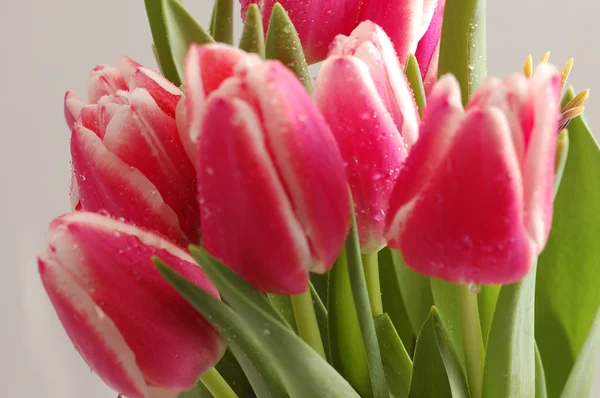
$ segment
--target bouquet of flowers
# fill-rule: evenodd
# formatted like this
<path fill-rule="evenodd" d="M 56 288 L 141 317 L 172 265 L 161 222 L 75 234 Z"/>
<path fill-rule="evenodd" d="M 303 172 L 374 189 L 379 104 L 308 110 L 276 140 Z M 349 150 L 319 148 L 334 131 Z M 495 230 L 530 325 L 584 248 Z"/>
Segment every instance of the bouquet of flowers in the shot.
<path fill-rule="evenodd" d="M 600 151 L 581 115 L 589 92 L 566 87 L 573 61 L 560 70 L 549 64 L 547 53 L 536 67 L 528 56 L 523 71 L 504 79 L 486 78 L 485 0 L 281 0 L 241 0 L 244 26 L 239 47 L 233 47 L 233 0 L 216 0 L 209 29 L 200 26 L 179 0 L 144 0 L 160 74 L 125 56 L 115 66 L 99 65 L 89 73 L 87 101 L 68 91 L 65 97 L 65 115 L 71 134 L 73 212 L 58 217 L 49 226 L 47 250 L 38 257 L 40 277 L 64 329 L 89 367 L 125 398 L 192 397 L 350 398 L 427 397 L 497 398 L 592 397 L 599 343 L 600 223 Z M 323 61 L 314 81 L 306 65 Z"/>

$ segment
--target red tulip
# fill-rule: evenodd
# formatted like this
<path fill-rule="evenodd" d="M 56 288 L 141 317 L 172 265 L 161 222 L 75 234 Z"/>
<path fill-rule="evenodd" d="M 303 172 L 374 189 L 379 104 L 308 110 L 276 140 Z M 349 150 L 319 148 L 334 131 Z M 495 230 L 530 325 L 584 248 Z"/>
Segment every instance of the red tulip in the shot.
<path fill-rule="evenodd" d="M 285 294 L 302 293 L 308 288 L 308 271 L 325 272 L 332 266 L 343 245 L 349 227 L 350 213 L 346 179 L 340 153 L 330 129 L 301 84 L 291 72 L 278 62 L 264 62 L 255 56 L 243 54 L 235 66 L 224 68 L 232 72 L 229 77 L 211 73 L 215 60 L 223 57 L 233 59 L 238 50 L 222 45 L 192 46 L 186 60 L 186 77 L 189 109 L 202 111 L 198 125 L 195 116 L 191 116 L 192 134 L 198 136 L 198 185 L 204 245 L 209 252 L 230 266 L 261 291 Z"/>
<path fill-rule="evenodd" d="M 348 37 L 339 35 L 334 42 L 331 51 L 318 76 L 314 94 L 315 102 L 329 124 L 341 150 L 346 166 L 346 170 L 354 200 L 362 251 L 366 253 L 379 251 L 386 243 L 384 238 L 385 218 L 390 196 L 400 169 L 407 155 L 407 151 L 417 140 L 419 121 L 418 111 L 412 93 L 389 38 L 381 28 L 370 22 L 364 22 Z"/>
<path fill-rule="evenodd" d="M 187 253 L 159 236 L 101 215 L 85 212 L 75 212 L 56 218 L 50 226 L 48 250 L 37 259 L 42 281 L 63 326 L 76 348 L 89 366 L 113 389 L 130 398 L 163 397 L 168 392 L 173 396 L 192 387 L 203 373 L 219 361 L 224 351 L 225 345 L 220 336 L 200 314 L 164 280 L 152 264 L 151 256 L 158 256 L 193 283 L 219 299 L 218 293 L 201 269 Z"/>
<path fill-rule="evenodd" d="M 72 132 L 71 151 L 73 163 L 74 179 L 72 186 L 72 202 L 81 209 L 91 211 L 105 211 L 116 217 L 121 217 L 136 225 L 156 231 L 181 244 L 199 241 L 198 211 L 196 196 L 195 169 L 179 136 L 176 118 L 176 107 L 182 96 L 182 92 L 157 73 L 125 57 L 120 60 L 117 68 L 101 65 L 91 71 L 88 84 L 90 106 L 84 103 L 69 91 L 65 98 L 65 115 Z"/>
<path fill-rule="evenodd" d="M 400 249 L 407 264 L 420 273 L 453 282 L 481 284 L 504 284 L 518 281 L 528 273 L 536 257 L 545 246 L 551 224 L 556 136 L 559 114 L 560 75 L 554 67 L 542 64 L 530 81 L 520 74 L 505 80 L 489 79 L 477 91 L 464 111 L 462 107 L 458 84 L 452 76 L 443 77 L 434 87 L 425 110 L 419 139 L 406 162 L 393 193 L 387 220 L 389 229 L 390 246 Z"/>

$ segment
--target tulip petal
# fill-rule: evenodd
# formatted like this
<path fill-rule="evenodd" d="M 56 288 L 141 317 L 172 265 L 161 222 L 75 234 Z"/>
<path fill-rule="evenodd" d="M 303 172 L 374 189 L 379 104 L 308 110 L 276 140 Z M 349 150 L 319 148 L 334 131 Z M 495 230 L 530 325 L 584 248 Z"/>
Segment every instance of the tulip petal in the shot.
<path fill-rule="evenodd" d="M 433 15 L 425 33 L 419 42 L 415 52 L 415 56 L 421 69 L 422 79 L 426 80 L 430 66 L 434 66 L 437 71 L 437 60 L 434 64 L 432 61 L 439 46 L 442 28 L 443 17 L 445 6 L 445 0 L 438 0 L 435 5 Z"/>
<path fill-rule="evenodd" d="M 371 79 L 367 66 L 356 57 L 330 57 L 321 68 L 314 93 L 315 101 L 330 126 L 339 146 L 346 164 L 346 171 L 353 196 L 361 245 L 363 252 L 375 252 L 385 245 L 383 234 L 385 226 L 385 217 L 391 193 L 401 166 L 407 155 L 405 144 L 395 124 L 383 103 Z"/>
<path fill-rule="evenodd" d="M 398 248 L 399 244 L 398 238 L 412 201 L 424 187 L 430 175 L 435 172 L 453 141 L 457 128 L 464 114 L 459 85 L 453 75 L 446 75 L 439 80 L 428 99 L 428 104 L 425 108 L 419 139 L 413 148 L 401 171 L 390 199 L 389 210 L 387 214 L 388 236 L 391 241 L 389 245 Z"/>
<path fill-rule="evenodd" d="M 419 122 L 418 110 L 414 97 L 390 39 L 380 27 L 369 21 L 365 21 L 358 26 L 349 37 L 339 35 L 335 41 L 330 52 L 330 56 L 355 56 L 362 60 L 369 67 L 369 71 L 376 87 L 386 107 L 392 116 L 406 144 L 410 148 L 416 141 L 418 136 Z"/>
<path fill-rule="evenodd" d="M 207 277 L 186 252 L 158 236 L 101 215 L 84 212 L 78 212 L 59 217 L 50 225 L 49 242 L 52 257 L 69 273 L 116 326 L 128 346 L 135 354 L 135 360 L 149 386 L 159 386 L 168 390 L 185 391 L 192 387 L 203 372 L 216 364 L 224 350 L 224 345 L 219 335 L 205 319 L 181 296 L 171 286 L 154 267 L 151 257 L 157 256 L 192 283 L 218 298 L 218 293 Z"/>
<path fill-rule="evenodd" d="M 118 69 L 114 67 L 106 65 L 98 65 L 89 73 L 88 80 L 88 99 L 89 103 L 96 103 L 103 95 L 114 95 L 120 90 L 127 90 L 128 88 L 124 77 Z"/>
<path fill-rule="evenodd" d="M 65 119 L 69 128 L 72 129 L 75 122 L 79 118 L 81 111 L 86 105 L 83 101 L 82 102 L 75 92 L 71 91 L 66 91 L 64 99 L 64 111 Z"/>
<path fill-rule="evenodd" d="M 285 294 L 294 294 L 306 291 L 308 284 L 307 266 L 311 263 L 310 249 L 303 230 L 296 217 L 265 145 L 265 139 L 257 115 L 249 105 L 241 100 L 224 98 L 215 92 L 207 102 L 202 132 L 198 145 L 198 186 L 204 247 L 213 255 L 238 272 L 245 279 L 261 291 Z"/>
<path fill-rule="evenodd" d="M 174 210 L 179 220 L 182 229 L 193 243 L 199 241 L 198 221 L 199 217 L 196 195 L 195 168 L 189 160 L 179 139 L 179 135 L 175 120 L 163 112 L 148 92 L 143 89 L 136 89 L 129 94 L 129 105 L 121 106 L 113 116 L 106 129 L 106 134 L 103 141 L 107 149 L 127 164 L 141 171 L 161 194 L 164 202 Z"/>
<path fill-rule="evenodd" d="M 186 107 L 189 124 L 189 139 L 184 142 L 185 148 L 193 148 L 199 134 L 201 127 L 206 98 L 210 93 L 218 88 L 224 80 L 233 75 L 235 67 L 242 58 L 248 55 L 242 51 L 227 45 L 216 43 L 203 45 L 191 45 L 185 60 L 186 102 Z"/>
<path fill-rule="evenodd" d="M 242 6 L 242 16 L 244 20 L 247 7 L 251 4 L 258 4 L 261 9 L 264 28 L 268 28 L 273 7 L 278 1 L 287 12 L 297 31 L 303 46 L 308 64 L 323 60 L 327 55 L 329 46 L 337 34 L 347 35 L 355 28 L 359 21 L 359 15 L 361 7 L 358 1 L 338 0 L 321 0 L 317 2 L 290 0 L 241 0 Z"/>
<path fill-rule="evenodd" d="M 496 108 L 468 111 L 451 147 L 415 201 L 402 229 L 399 241 L 402 254 L 407 264 L 417 271 L 430 276 L 458 283 L 493 284 L 503 284 L 515 282 L 523 278 L 531 268 L 534 258 L 534 244 L 523 224 L 523 194 L 520 167 L 513 146 L 508 124 L 502 113 Z"/>
<path fill-rule="evenodd" d="M 139 66 L 129 81 L 129 89 L 132 93 L 137 88 L 145 89 L 152 97 L 163 112 L 173 118 L 175 117 L 175 110 L 177 105 L 183 94 L 177 87 L 157 72 L 147 68 Z"/>
<path fill-rule="evenodd" d="M 347 181 L 339 148 L 328 125 L 314 104 L 303 86 L 291 71 L 278 62 L 268 62 L 259 67 L 249 67 L 246 81 L 257 98 L 265 130 L 267 144 L 275 165 L 298 218 L 310 243 L 314 262 L 311 267 L 311 271 L 322 273 L 332 267 L 346 238 L 350 220 L 350 203 L 348 198 Z"/>
<path fill-rule="evenodd" d="M 544 248 L 548 237 L 551 225 L 553 208 L 553 192 L 556 145 L 556 134 L 558 127 L 560 110 L 559 106 L 560 96 L 560 76 L 555 67 L 548 65 L 541 65 L 536 71 L 531 80 L 531 99 L 534 111 L 534 122 L 529 137 L 523 175 L 525 206 L 525 223 L 538 247 L 538 254 Z"/>
<path fill-rule="evenodd" d="M 138 170 L 129 166 L 108 150 L 94 132 L 76 123 L 72 132 L 71 147 L 72 160 L 79 189 L 80 202 L 83 209 L 90 211 L 105 211 L 116 217 L 127 217 L 127 220 L 142 227 L 156 231 L 185 246 L 189 241 L 179 227 L 177 216 L 171 208 L 165 204 L 160 194 L 152 183 Z"/>
<path fill-rule="evenodd" d="M 43 256 L 38 259 L 39 272 L 46 291 L 66 332 L 80 354 L 88 365 L 113 389 L 129 397 L 136 398 L 143 398 L 147 396 L 147 386 L 143 376 L 136 363 L 135 355 L 114 323 L 94 301 L 72 275 L 57 262 L 51 252 L 49 256 Z"/>

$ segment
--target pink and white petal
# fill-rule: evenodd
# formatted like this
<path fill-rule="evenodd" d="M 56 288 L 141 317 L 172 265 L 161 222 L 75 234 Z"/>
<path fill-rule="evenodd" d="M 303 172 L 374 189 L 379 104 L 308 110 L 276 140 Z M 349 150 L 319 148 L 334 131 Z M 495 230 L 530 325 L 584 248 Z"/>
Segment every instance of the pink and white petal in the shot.
<path fill-rule="evenodd" d="M 114 95 L 120 90 L 129 90 L 124 77 L 118 69 L 114 67 L 106 65 L 98 65 L 89 73 L 88 80 L 88 99 L 89 103 L 96 103 L 103 95 Z"/>
<path fill-rule="evenodd" d="M 105 211 L 115 217 L 121 217 L 141 227 L 156 231 L 183 245 L 189 244 L 189 240 L 181 230 L 177 216 L 171 207 L 165 204 L 160 194 L 152 183 L 138 170 L 125 163 L 107 149 L 95 133 L 76 123 L 72 133 L 71 144 L 71 152 L 74 171 L 79 189 L 80 202 L 83 209 L 96 212 Z"/>
<path fill-rule="evenodd" d="M 129 104 L 120 107 L 107 126 L 103 142 L 107 149 L 127 164 L 141 171 L 156 188 L 164 201 L 177 215 L 181 227 L 191 242 L 199 242 L 199 217 L 196 192 L 195 168 L 186 155 L 185 150 L 179 139 L 179 134 L 175 120 L 163 112 L 148 92 L 143 89 L 135 89 L 130 93 Z"/>
<path fill-rule="evenodd" d="M 57 260 L 74 278 L 118 328 L 129 348 L 134 352 L 137 364 L 149 386 L 155 386 L 176 391 L 185 391 L 193 386 L 201 374 L 216 364 L 221 357 L 225 347 L 221 338 L 208 322 L 163 278 L 153 265 L 152 257 L 157 256 L 188 280 L 209 293 L 218 298 L 218 293 L 205 274 L 193 261 L 190 255 L 161 237 L 124 223 L 93 213 L 79 212 L 65 215 L 52 223 L 49 235 L 49 243 Z"/>
<path fill-rule="evenodd" d="M 422 78 L 425 81 L 428 74 L 429 67 L 432 66 L 437 70 L 437 61 L 432 65 L 432 60 L 434 59 L 435 53 L 439 48 L 445 4 L 445 0 L 439 0 L 431 3 L 434 3 L 434 11 L 430 22 L 425 33 L 419 42 L 415 52 L 415 56 L 420 67 Z"/>
<path fill-rule="evenodd" d="M 530 270 L 535 257 L 535 245 L 523 224 L 523 194 L 520 167 L 510 136 L 508 123 L 501 111 L 496 108 L 469 111 L 444 159 L 438 166 L 412 206 L 399 239 L 400 249 L 407 264 L 417 272 L 452 282 L 482 284 L 508 284 L 522 279 Z"/>
<path fill-rule="evenodd" d="M 191 142 L 195 142 L 200 132 L 206 99 L 210 93 L 218 88 L 224 80 L 232 76 L 237 63 L 243 58 L 247 56 L 245 52 L 224 44 L 208 44 L 204 45 L 192 45 L 189 50 L 185 62 L 186 100 L 187 117 L 189 121 Z"/>
<path fill-rule="evenodd" d="M 189 159 L 195 167 L 196 166 L 197 160 L 197 154 L 195 142 L 192 141 L 190 134 L 189 123 L 185 103 L 186 99 L 182 96 L 176 108 L 176 113 L 175 118 L 176 124 L 178 131 L 180 140 Z"/>
<path fill-rule="evenodd" d="M 169 81 L 157 72 L 144 67 L 138 67 L 136 71 L 129 81 L 130 92 L 138 88 L 145 89 L 154 99 L 162 111 L 174 119 L 176 107 L 183 94 L 183 92 Z"/>
<path fill-rule="evenodd" d="M 202 137 L 198 145 L 198 185 L 204 246 L 210 253 L 224 262 L 260 291 L 283 294 L 295 294 L 305 292 L 308 286 L 308 270 L 311 260 L 310 249 L 302 227 L 297 219 L 268 152 L 259 117 L 251 107 L 239 99 L 229 99 L 215 93 L 209 99 L 203 124 Z"/>
<path fill-rule="evenodd" d="M 426 185 L 428 180 L 444 158 L 453 141 L 464 115 L 459 84 L 452 75 L 445 75 L 435 85 L 428 99 L 428 103 L 424 110 L 424 114 L 419 139 L 412 149 L 399 175 L 390 199 L 390 203 L 386 221 L 388 232 L 389 245 L 395 248 L 399 247 L 399 237 L 412 203 Z"/>
<path fill-rule="evenodd" d="M 438 79 L 439 55 L 440 47 L 439 42 L 432 56 L 429 66 L 427 68 L 427 75 L 425 76 L 423 81 L 426 97 L 428 97 L 433 87 Z"/>
<path fill-rule="evenodd" d="M 71 174 L 70 193 L 70 197 L 71 209 L 77 211 L 81 209 L 81 207 L 79 195 L 79 188 L 77 184 L 76 174 L 73 171 Z"/>
<path fill-rule="evenodd" d="M 72 129 L 73 125 L 80 115 L 81 111 L 86 105 L 77 95 L 74 91 L 66 91 L 64 99 L 64 113 L 66 122 L 70 129 Z"/>
<path fill-rule="evenodd" d="M 534 123 L 531 132 L 527 149 L 523 175 L 525 206 L 525 222 L 530 233 L 537 246 L 538 255 L 545 246 L 551 225 L 553 208 L 553 191 L 556 148 L 556 133 L 558 129 L 560 106 L 560 76 L 556 68 L 550 65 L 541 65 L 535 72 L 530 82 L 531 86 L 531 99 L 534 111 Z"/>
<path fill-rule="evenodd" d="M 131 78 L 142 65 L 128 56 L 123 56 L 118 59 L 116 67 L 121 73 L 124 77 L 126 82 L 129 84 Z"/>
<path fill-rule="evenodd" d="M 325 62 L 320 71 L 314 93 L 315 102 L 329 125 L 337 141 L 343 157 L 356 211 L 357 222 L 362 252 L 376 252 L 387 243 L 384 237 L 385 217 L 391 193 L 402 165 L 407 155 L 406 147 L 399 132 L 381 100 L 373 83 L 366 65 L 355 57 L 330 57 Z"/>
<path fill-rule="evenodd" d="M 124 106 L 129 105 L 129 92 L 125 95 L 125 92 L 120 92 L 113 96 L 104 96 L 98 101 L 97 122 L 97 130 L 96 132 L 101 139 L 104 139 L 107 127 L 115 113 Z"/>
<path fill-rule="evenodd" d="M 96 373 L 112 388 L 118 392 L 132 398 L 145 398 L 147 394 L 147 386 L 143 376 L 136 362 L 135 354 L 127 344 L 117 326 L 93 300 L 67 269 L 63 268 L 50 248 L 50 252 L 38 258 L 38 268 L 45 289 L 66 332 L 77 350 L 92 370 Z"/>
<path fill-rule="evenodd" d="M 332 267 L 346 238 L 350 219 L 350 203 L 347 190 L 348 184 L 340 151 L 330 128 L 304 88 L 292 72 L 279 62 L 268 62 L 249 71 L 246 80 L 260 107 L 268 147 L 279 175 L 311 246 L 314 261 L 311 267 L 311 271 L 323 273 Z"/>

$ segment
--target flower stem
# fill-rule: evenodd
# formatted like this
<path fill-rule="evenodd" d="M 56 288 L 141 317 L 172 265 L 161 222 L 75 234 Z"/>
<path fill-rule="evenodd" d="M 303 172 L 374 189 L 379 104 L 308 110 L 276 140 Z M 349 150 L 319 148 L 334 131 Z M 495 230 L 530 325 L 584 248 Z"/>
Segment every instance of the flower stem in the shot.
<path fill-rule="evenodd" d="M 310 289 L 301 294 L 290 296 L 299 336 L 319 354 L 325 359 L 325 352 L 318 324 Z"/>
<path fill-rule="evenodd" d="M 477 297 L 476 293 L 472 292 L 469 286 L 462 284 L 457 284 L 456 286 L 458 309 L 462 334 L 466 368 L 468 383 L 472 398 L 480 398 L 482 393 L 483 372 L 484 358 L 484 348 L 480 322 Z"/>
<path fill-rule="evenodd" d="M 378 254 L 376 251 L 375 253 L 363 254 L 362 257 L 363 264 L 369 299 L 373 317 L 373 319 L 383 314 L 383 307 L 381 295 L 381 290 L 379 273 Z"/>
<path fill-rule="evenodd" d="M 200 380 L 213 396 L 217 398 L 237 398 L 238 396 L 228 384 L 226 381 L 214 367 L 205 372 L 202 376 Z"/>

